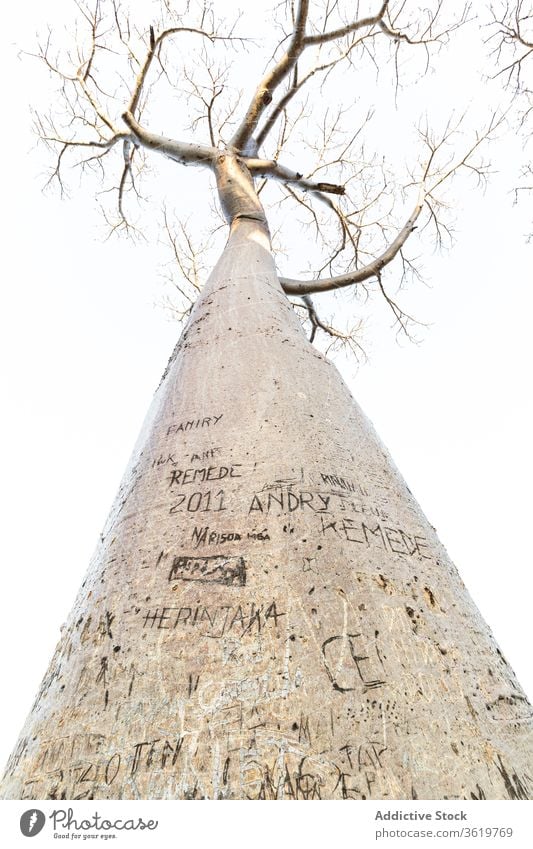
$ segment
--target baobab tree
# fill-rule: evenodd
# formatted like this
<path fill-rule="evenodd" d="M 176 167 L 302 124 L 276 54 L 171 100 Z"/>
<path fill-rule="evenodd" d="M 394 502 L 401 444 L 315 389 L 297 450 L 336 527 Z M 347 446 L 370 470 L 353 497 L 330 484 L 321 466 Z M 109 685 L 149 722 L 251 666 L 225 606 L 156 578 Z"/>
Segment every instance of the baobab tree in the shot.
<path fill-rule="evenodd" d="M 176 16 L 165 2 L 163 20 L 136 31 L 116 2 L 79 8 L 90 37 L 60 60 L 49 37 L 38 54 L 59 81 L 68 117 L 36 116 L 40 136 L 58 152 L 52 177 L 63 186 L 65 160 L 74 154 L 85 169 L 104 169 L 118 152 L 114 229 L 134 230 L 128 203 L 152 157 L 206 170 L 215 180 L 217 201 L 229 228 L 229 239 L 214 270 L 192 304 L 197 276 L 167 213 L 163 223 L 191 288 L 180 285 L 188 320 L 159 386 L 93 560 L 2 782 L 7 798 L 238 798 L 279 799 L 528 798 L 531 794 L 531 710 L 524 695 L 433 530 L 332 364 L 309 342 L 289 298 L 298 298 L 311 330 L 355 346 L 358 339 L 325 323 L 310 296 L 334 290 L 378 291 L 403 332 L 410 333 L 410 319 L 386 288 L 382 272 L 392 266 L 407 274 L 414 266 L 406 247 L 427 223 L 439 237 L 443 186 L 464 169 L 482 178 L 480 148 L 499 123 L 495 116 L 461 149 L 451 147 L 458 123 L 451 120 L 439 136 L 424 125 L 419 133 L 421 151 L 396 199 L 382 163 L 362 155 L 366 120 L 338 141 L 343 108 L 319 89 L 311 101 L 323 138 L 311 138 L 312 166 L 305 168 L 298 162 L 298 120 L 307 88 L 324 79 L 332 86 L 366 60 L 391 66 L 399 84 L 405 49 L 427 58 L 466 18 L 440 23 L 443 3 L 423 11 L 387 2 L 369 10 L 303 1 L 282 6 L 286 28 L 262 79 L 247 100 L 230 88 L 226 73 L 205 48 L 226 52 L 251 45 L 235 26 L 216 23 L 205 6 L 197 18 Z M 272 186 L 304 211 L 328 254 L 318 275 L 279 275 L 274 264 L 266 199 Z M 200 111 L 191 119 L 193 136 L 184 140 L 149 128 L 158 86 L 175 86 L 177 39 L 199 40 L 195 76 L 178 67 Z M 106 70 L 123 57 L 126 66 L 117 70 L 121 86 L 111 89 Z M 392 229 L 398 203 L 409 206 L 399 227 Z M 334 233 L 324 230 L 323 212 L 332 218 Z"/>

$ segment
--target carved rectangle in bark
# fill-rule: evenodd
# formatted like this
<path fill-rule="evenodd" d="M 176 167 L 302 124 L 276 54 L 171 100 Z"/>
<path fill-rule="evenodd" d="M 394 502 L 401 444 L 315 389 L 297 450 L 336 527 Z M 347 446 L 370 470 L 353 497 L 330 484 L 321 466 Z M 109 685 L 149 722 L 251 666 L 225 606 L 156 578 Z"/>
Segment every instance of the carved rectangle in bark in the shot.
<path fill-rule="evenodd" d="M 229 586 L 244 586 L 246 582 L 246 574 L 245 563 L 242 557 L 214 555 L 215 556 L 200 557 L 174 556 L 168 580 L 196 581 L 210 583 L 217 583 Z"/>

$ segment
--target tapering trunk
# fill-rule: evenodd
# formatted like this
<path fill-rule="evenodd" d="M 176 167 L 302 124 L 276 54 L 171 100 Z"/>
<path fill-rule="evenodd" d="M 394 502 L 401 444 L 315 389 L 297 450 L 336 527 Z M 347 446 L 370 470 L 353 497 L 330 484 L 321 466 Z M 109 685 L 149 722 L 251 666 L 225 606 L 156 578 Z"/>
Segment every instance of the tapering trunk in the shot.
<path fill-rule="evenodd" d="M 229 243 L 196 305 L 158 389 L 102 539 L 3 780 L 2 793 L 7 798 L 450 799 L 530 797 L 532 790 L 531 708 L 437 538 L 373 430 L 333 366 L 309 344 L 277 280 L 263 223 L 250 211 L 234 215 Z"/>

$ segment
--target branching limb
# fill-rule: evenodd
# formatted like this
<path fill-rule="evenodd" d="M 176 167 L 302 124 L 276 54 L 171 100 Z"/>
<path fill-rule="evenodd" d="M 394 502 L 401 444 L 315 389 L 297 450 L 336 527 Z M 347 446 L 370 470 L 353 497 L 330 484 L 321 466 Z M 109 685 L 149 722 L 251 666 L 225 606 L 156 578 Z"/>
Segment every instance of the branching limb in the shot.
<path fill-rule="evenodd" d="M 40 126 L 42 130 L 39 134 L 40 139 L 46 143 L 54 143 L 62 145 L 65 147 L 97 148 L 107 150 L 111 148 L 119 141 L 133 141 L 132 137 L 130 133 L 120 132 L 116 134 L 109 139 L 104 141 L 95 139 L 86 141 L 71 139 L 66 139 L 56 136 L 47 134 L 44 130 L 41 121 Z"/>
<path fill-rule="evenodd" d="M 132 138 L 129 132 L 117 132 L 107 139 L 100 137 L 84 140 L 66 137 L 57 130 L 51 119 L 46 119 L 35 113 L 34 118 L 34 128 L 39 138 L 47 147 L 56 152 L 56 161 L 47 185 L 54 180 L 58 182 L 61 192 L 64 191 L 61 171 L 65 155 L 71 150 L 97 149 L 105 153 L 110 151 L 117 143 L 122 142 L 127 143 Z M 84 163 L 94 161 L 97 157 L 91 157 L 80 162 Z"/>
<path fill-rule="evenodd" d="M 338 338 L 346 339 L 346 335 L 326 324 L 320 319 L 310 295 L 303 295 L 301 299 L 307 310 L 312 329 L 309 341 L 313 342 L 315 337 L 317 328 L 321 329 L 329 335 Z"/>
<path fill-rule="evenodd" d="M 434 139 L 427 128 L 419 131 L 427 151 L 427 159 L 419 185 L 419 192 L 415 206 L 407 220 L 391 243 L 369 262 L 346 273 L 330 277 L 304 281 L 281 277 L 280 282 L 285 292 L 291 295 L 300 295 L 329 291 L 359 284 L 374 277 L 381 287 L 381 272 L 401 251 L 411 234 L 416 229 L 418 218 L 425 207 L 429 214 L 429 220 L 434 223 L 438 240 L 444 232 L 450 234 L 444 223 L 438 220 L 436 210 L 443 204 L 435 193 L 459 171 L 466 171 L 473 174 L 479 182 L 484 180 L 488 166 L 474 162 L 474 156 L 485 141 L 494 135 L 503 122 L 503 116 L 493 115 L 487 126 L 483 132 L 476 132 L 474 140 L 463 155 L 450 156 L 447 150 L 451 140 L 458 132 L 462 121 L 462 117 L 453 124 L 451 118 L 439 139 Z M 445 157 L 444 163 L 439 164 L 437 160 Z"/>
<path fill-rule="evenodd" d="M 512 98 L 511 114 L 515 111 L 517 132 L 524 140 L 524 159 L 518 164 L 517 183 L 513 190 L 515 204 L 520 196 L 531 191 L 530 178 L 533 172 L 531 164 L 531 132 L 533 112 L 533 8 L 530 0 L 501 0 L 491 5 L 492 20 L 489 26 L 492 31 L 486 42 L 491 46 L 491 56 L 497 69 L 492 78 L 501 77 L 505 87 L 511 92 Z M 530 233 L 528 241 L 533 238 Z"/>
<path fill-rule="evenodd" d="M 350 54 L 355 48 L 362 41 L 362 37 L 357 39 L 353 39 L 348 46 L 340 55 L 336 55 L 330 60 L 315 66 L 303 76 L 298 76 L 298 66 L 295 67 L 292 77 L 291 84 L 286 93 L 280 99 L 277 103 L 273 104 L 272 109 L 258 133 L 256 137 L 256 142 L 257 150 L 260 150 L 266 139 L 280 117 L 286 114 L 287 107 L 296 94 L 301 91 L 304 87 L 316 74 L 325 72 L 330 70 L 337 65 L 344 59 L 350 56 Z"/>
<path fill-rule="evenodd" d="M 211 167 L 216 157 L 219 152 L 214 148 L 209 146 L 179 141 L 155 134 L 145 129 L 138 123 L 130 112 L 125 112 L 122 117 L 124 121 L 131 131 L 137 143 L 145 148 L 154 150 L 183 165 L 193 164 Z"/>
<path fill-rule="evenodd" d="M 513 83 L 518 91 L 524 87 L 522 75 L 527 60 L 533 64 L 533 14 L 530 5 L 521 0 L 517 0 L 515 4 L 504 3 L 499 12 L 492 8 L 492 27 L 494 31 L 486 41 L 492 45 L 492 55 L 498 64 L 505 63 L 493 76 L 493 78 L 505 75 L 507 84 Z"/>
<path fill-rule="evenodd" d="M 345 187 L 342 185 L 329 183 L 324 181 L 316 181 L 304 178 L 302 174 L 293 171 L 283 166 L 274 160 L 263 160 L 251 158 L 244 158 L 244 161 L 250 172 L 254 176 L 273 179 L 286 184 L 297 185 L 301 190 L 328 193 L 339 195 L 345 195 Z"/>
<path fill-rule="evenodd" d="M 170 288 L 172 294 L 166 297 L 163 304 L 180 323 L 187 318 L 197 298 L 208 272 L 206 261 L 208 257 L 211 238 L 207 242 L 194 237 L 189 230 L 188 223 L 178 219 L 174 221 L 167 209 L 163 207 L 163 225 L 161 242 L 170 249 L 170 261 L 166 263 L 162 270 L 163 276 Z"/>
<path fill-rule="evenodd" d="M 235 40 L 235 37 L 231 35 L 216 34 L 215 32 L 193 27 L 179 26 L 165 29 L 156 36 L 152 26 L 150 30 L 149 49 L 136 80 L 128 107 L 127 111 L 134 115 L 138 106 L 144 84 L 153 61 L 155 57 L 159 57 L 162 45 L 166 40 L 172 36 L 185 33 L 194 34 L 198 35 L 208 40 L 212 43 L 216 41 L 228 41 Z M 246 39 L 238 38 L 239 43 Z"/>
<path fill-rule="evenodd" d="M 136 147 L 129 140 L 124 142 L 123 149 L 123 153 L 124 165 L 118 188 L 118 208 L 120 217 L 126 226 L 129 223 L 126 216 L 123 203 L 126 184 L 128 177 L 131 181 L 132 187 L 135 188 L 132 168 Z"/>
<path fill-rule="evenodd" d="M 361 29 L 371 27 L 381 22 L 387 10 L 389 4 L 389 0 L 385 0 L 379 10 L 375 15 L 362 18 L 351 23 L 343 27 L 327 32 L 323 32 L 307 36 L 303 39 L 304 47 L 323 44 L 332 41 L 338 40 Z"/>
<path fill-rule="evenodd" d="M 412 45 L 424 45 L 427 53 L 429 43 L 442 43 L 450 33 L 466 22 L 469 5 L 465 6 L 459 19 L 437 33 L 435 28 L 443 3 L 438 1 L 435 12 L 425 9 L 411 34 L 398 22 L 406 3 L 401 3 L 397 14 L 391 20 L 389 6 L 390 0 L 384 0 L 375 14 L 361 17 L 332 29 L 327 28 L 330 15 L 337 3 L 325 11 L 322 30 L 311 33 L 306 32 L 307 14 L 304 3 L 300 3 L 294 27 L 288 49 L 276 66 L 266 75 L 257 89 L 245 116 L 231 143 L 237 150 L 257 153 L 280 117 L 285 114 L 290 101 L 316 73 L 330 71 L 344 59 L 349 58 L 352 51 L 366 39 L 382 35 L 398 44 L 402 42 Z M 335 47 L 336 55 L 318 63 L 304 74 L 300 74 L 300 60 L 309 48 L 317 48 L 318 52 L 331 45 Z M 289 74 L 293 74 L 287 90 L 270 108 L 277 87 Z M 258 124 L 266 111 L 266 119 L 260 129 Z M 347 45 L 341 50 L 341 45 L 347 41 Z"/>
<path fill-rule="evenodd" d="M 389 15 L 388 21 L 384 16 L 376 23 L 380 30 L 395 42 L 404 42 L 411 45 L 428 45 L 433 42 L 440 42 L 449 37 L 450 33 L 456 30 L 467 22 L 469 13 L 471 8 L 469 3 L 465 4 L 462 12 L 455 22 L 449 24 L 442 29 L 437 29 L 437 22 L 444 4 L 442 0 L 438 1 L 435 13 L 427 9 L 425 21 L 422 15 L 416 36 L 410 36 L 396 24 L 401 15 L 405 3 L 401 4 L 398 12 L 392 21 Z"/>
<path fill-rule="evenodd" d="M 422 322 L 405 312 L 405 310 L 398 305 L 385 290 L 382 280 L 381 273 L 378 273 L 377 278 L 378 285 L 380 292 L 393 315 L 398 328 L 398 332 L 403 334 L 409 341 L 416 341 L 411 331 L 412 325 L 422 325 Z"/>
<path fill-rule="evenodd" d="M 230 146 L 237 151 L 246 151 L 247 145 L 251 140 L 262 114 L 272 101 L 274 92 L 295 66 L 305 46 L 305 30 L 309 8 L 309 0 L 299 0 L 295 21 L 294 29 L 287 49 L 280 60 L 264 77 L 255 92 L 242 121 L 230 141 Z"/>
<path fill-rule="evenodd" d="M 281 59 L 263 79 L 256 90 L 246 113 L 230 143 L 237 151 L 245 151 L 248 146 L 257 152 L 278 119 L 294 96 L 317 71 L 322 71 L 338 63 L 344 56 L 340 56 L 309 71 L 300 82 L 296 70 L 299 58 L 306 48 L 340 40 L 344 37 L 362 30 L 371 28 L 382 19 L 387 9 L 389 0 L 385 0 L 376 15 L 361 18 L 348 25 L 330 32 L 323 32 L 313 35 L 306 35 L 305 31 L 309 5 L 308 0 L 300 0 L 289 47 Z M 288 91 L 273 108 L 272 112 L 255 140 L 252 139 L 263 114 L 272 101 L 275 90 L 294 68 L 294 75 L 292 83 Z M 348 55 L 354 45 L 353 42 L 344 55 Z"/>
<path fill-rule="evenodd" d="M 307 281 L 302 281 L 284 277 L 280 277 L 280 284 L 287 295 L 303 295 L 329 291 L 361 283 L 371 278 L 377 278 L 384 267 L 394 259 L 404 245 L 416 226 L 416 222 L 424 206 L 426 195 L 425 188 L 422 184 L 416 204 L 411 214 L 397 236 L 386 249 L 376 258 L 366 265 L 346 274 L 333 277 Z"/>
<path fill-rule="evenodd" d="M 365 358 L 365 353 L 358 339 L 361 329 L 361 322 L 358 322 L 349 332 L 342 332 L 322 320 L 319 316 L 310 295 L 304 295 L 301 299 L 303 306 L 307 313 L 307 317 L 311 326 L 309 341 L 313 344 L 318 329 L 322 330 L 325 335 L 329 337 L 330 341 L 326 348 L 326 353 L 333 349 L 347 348 L 355 355 L 357 359 Z M 293 306 L 300 307 L 299 303 L 293 303 Z"/>

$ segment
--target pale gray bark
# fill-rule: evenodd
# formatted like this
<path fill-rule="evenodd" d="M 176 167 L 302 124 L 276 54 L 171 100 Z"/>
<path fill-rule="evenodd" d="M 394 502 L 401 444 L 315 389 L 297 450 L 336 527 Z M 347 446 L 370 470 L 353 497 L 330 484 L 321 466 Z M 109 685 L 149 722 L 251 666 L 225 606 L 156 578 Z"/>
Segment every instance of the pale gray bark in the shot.
<path fill-rule="evenodd" d="M 435 534 L 372 428 L 333 366 L 309 344 L 277 278 L 261 206 L 250 190 L 251 178 L 234 157 L 224 157 L 217 164 L 218 184 L 231 231 L 227 247 L 194 308 L 157 391 L 98 548 L 2 782 L 3 798 L 298 799 L 524 799 L 532 796 L 532 709 Z"/>

